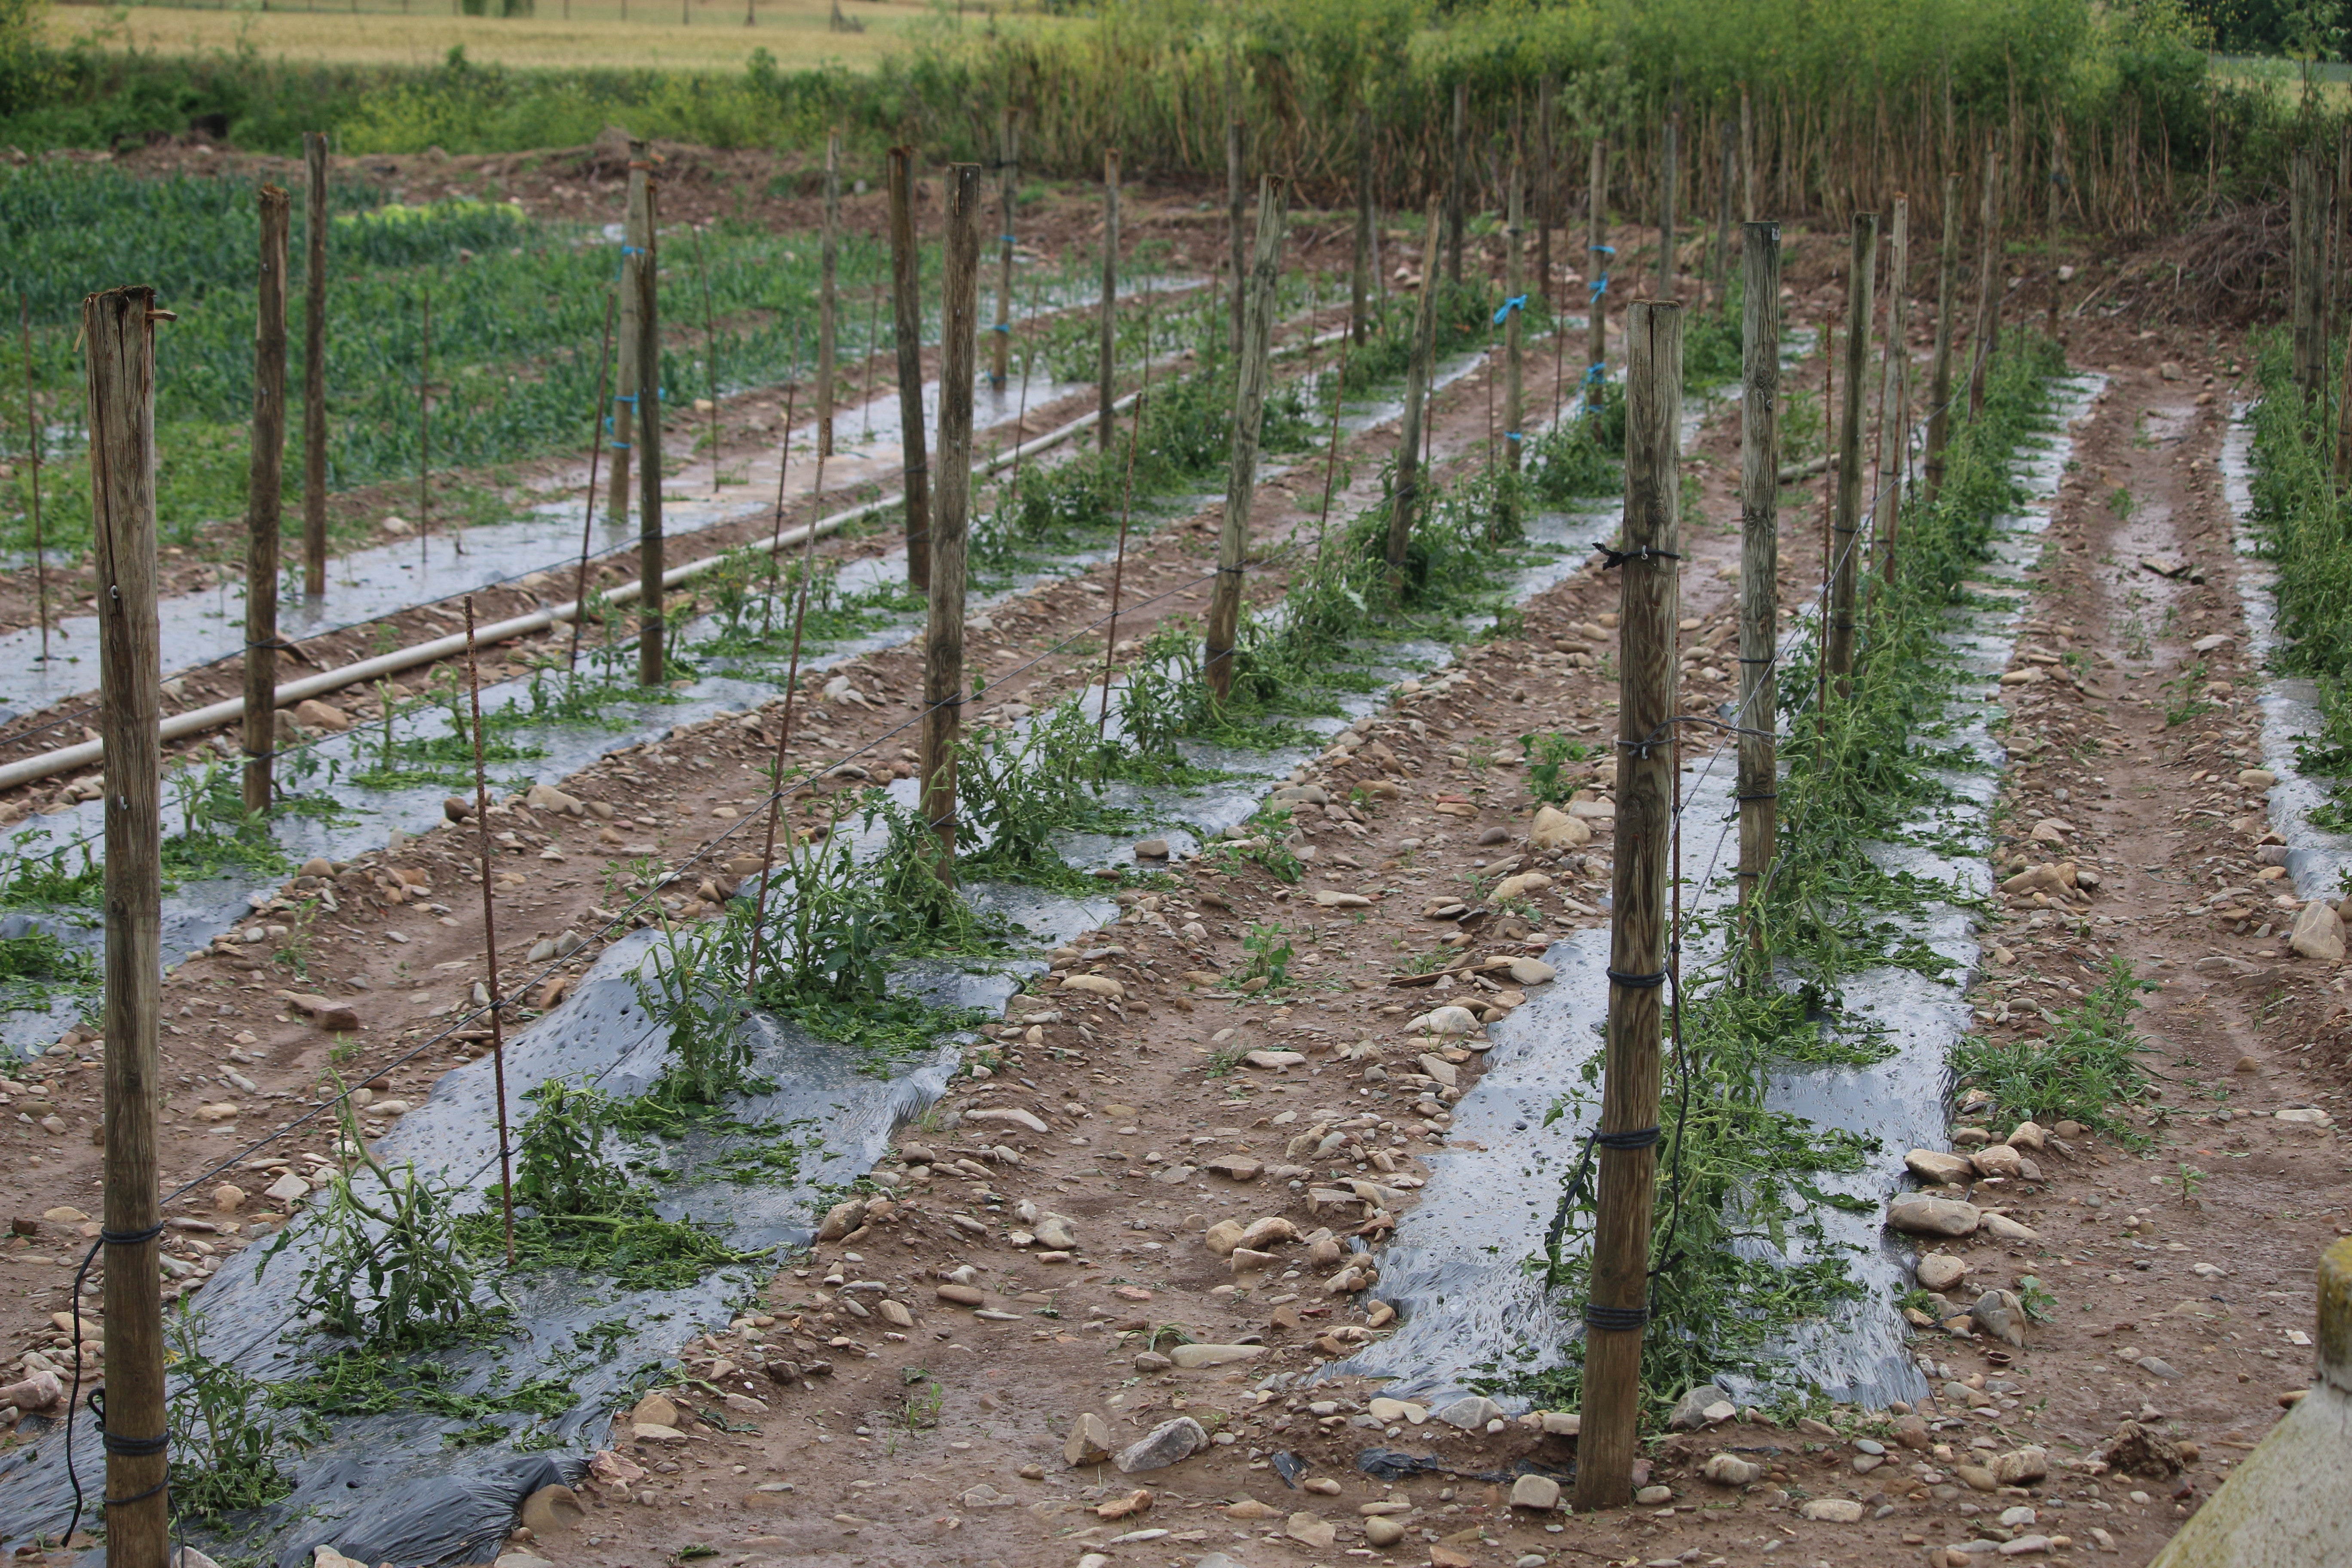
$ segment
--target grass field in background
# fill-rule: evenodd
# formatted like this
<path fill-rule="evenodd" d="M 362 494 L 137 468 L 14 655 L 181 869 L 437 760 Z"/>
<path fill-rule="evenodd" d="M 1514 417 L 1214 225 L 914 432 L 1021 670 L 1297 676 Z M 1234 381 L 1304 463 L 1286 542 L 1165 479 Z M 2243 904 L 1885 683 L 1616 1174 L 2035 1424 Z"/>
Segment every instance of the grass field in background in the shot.
<path fill-rule="evenodd" d="M 754 21 L 745 26 L 746 0 L 570 0 L 571 20 L 563 19 L 563 0 L 540 0 L 538 16 L 509 18 L 452 15 L 448 0 L 415 0 L 415 14 L 404 14 L 383 0 L 361 0 L 361 9 L 318 0 L 319 9 L 221 9 L 58 5 L 47 15 L 47 36 L 58 47 L 80 39 L 174 58 L 252 50 L 264 59 L 306 64 L 427 67 L 440 64 L 460 44 L 472 62 L 520 68 L 595 68 L 740 70 L 753 47 L 766 47 L 786 71 L 829 65 L 866 68 L 902 41 L 908 28 L 928 21 L 933 11 L 918 0 L 843 0 L 844 14 L 865 25 L 860 33 L 830 30 L 831 0 L 751 0 Z"/>

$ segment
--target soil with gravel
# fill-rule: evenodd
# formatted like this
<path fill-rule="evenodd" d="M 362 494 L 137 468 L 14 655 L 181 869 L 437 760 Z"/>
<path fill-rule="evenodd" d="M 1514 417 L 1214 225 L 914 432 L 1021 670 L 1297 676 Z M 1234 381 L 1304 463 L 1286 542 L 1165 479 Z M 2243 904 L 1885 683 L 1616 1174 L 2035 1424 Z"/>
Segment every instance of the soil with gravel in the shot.
<path fill-rule="evenodd" d="M 1517 1506 L 1497 1472 L 1573 1462 L 1573 1436 L 1486 1411 L 1395 1409 L 1358 1379 L 1260 1386 L 1339 1359 L 1387 1325 L 1377 1289 L 1347 1289 L 1350 1237 L 1380 1246 L 1383 1215 L 1311 1197 L 1317 1181 L 1372 1181 L 1405 1196 L 1441 1168 L 1479 1058 L 1405 1036 L 1430 994 L 1394 986 L 1402 955 L 1447 944 L 1448 996 L 1507 1010 L 1545 981 L 1507 966 L 1605 917 L 1609 835 L 1551 860 L 1541 928 L 1507 917 L 1464 933 L 1423 910 L 1522 855 L 1536 805 L 1513 759 L 1522 732 L 1605 733 L 1613 721 L 1614 579 L 1591 565 L 1530 601 L 1513 634 L 1462 650 L 1460 680 L 1402 692 L 1310 773 L 1334 804 L 1298 814 L 1310 874 L 1297 887 L 1196 861 L 1054 957 L 1061 984 L 1015 1002 L 982 1075 L 964 1076 L 880 1170 L 889 1195 L 837 1215 L 830 1237 L 779 1269 L 761 1305 L 688 1346 L 689 1387 L 621 1420 L 575 1520 L 512 1544 L 567 1566 L 686 1560 L 866 1564 L 1312 1563 L 1958 1563 L 1962 1543 L 1999 1541 L 2029 1561 L 2146 1563 L 2309 1381 L 2314 1260 L 2346 1225 L 2346 1167 L 2327 1109 L 2341 1098 L 2344 970 L 2289 949 L 2294 898 L 2268 863 L 2253 689 L 2215 458 L 2243 350 L 2235 336 L 2089 317 L 2070 321 L 2072 360 L 2111 377 L 2081 428 L 2003 700 L 2010 716 L 2000 869 L 2072 863 L 2076 881 L 1999 896 L 1972 996 L 1986 1032 L 2027 1037 L 2120 963 L 2152 983 L 2139 1020 L 2163 1093 L 2124 1143 L 2068 1125 L 2039 1131 L 2031 1175 L 1962 1180 L 2030 1234 L 1951 1244 L 1953 1331 L 1928 1314 L 1913 1349 L 1935 1372 L 1929 1402 L 1786 1428 L 1747 1411 L 1650 1444 L 1640 1506 L 1588 1516 Z M 165 1177 L 175 1185 L 309 1105 L 330 1041 L 284 994 L 318 992 L 353 1010 L 370 1125 L 383 1127 L 483 1041 L 459 1037 L 412 1057 L 481 979 L 482 933 L 472 831 L 452 826 L 330 874 L 340 906 L 298 938 L 281 913 L 319 895 L 310 881 L 165 984 Z M 646 845 L 675 865 L 750 815 L 774 742 L 774 708 L 677 731 L 562 781 L 583 812 L 495 806 L 514 841 L 495 874 L 502 955 L 609 916 L 605 868 Z M 97 1071 L 68 1047 L 15 1083 L 14 1239 L 0 1248 L 0 1331 L 17 1352 L 55 1362 L 58 1311 L 97 1210 Z M 1686 533 L 1685 616 L 1687 700 L 1709 708 L 1730 686 L 1738 426 L 1727 406 L 1688 454 L 1704 518 Z M 992 703 L 1036 702 L 1098 675 L 1098 664 L 1041 652 L 1100 614 L 1108 565 L 1017 599 L 974 644 Z M 327 1162 L 324 1121 L 212 1178 L 243 1192 L 182 1205 L 167 1248 L 193 1282 L 285 1218 L 262 1189 Z M 864 702 L 810 702 L 795 759 L 855 755 L 904 772 L 919 667 L 903 648 L 845 668 Z M 1140 541 L 1127 585 L 1167 582 L 1166 611 L 1198 608 L 1213 516 Z M 1820 574 L 1818 480 L 1784 495 L 1783 598 L 1801 604 Z M 1299 948 L 1288 988 L 1250 994 L 1227 984 L 1251 924 L 1277 920 Z M 1439 398 L 1437 447 L 1450 467 L 1484 457 L 1486 385 L 1474 376 Z M 2051 1299 L 2011 1345 L 1959 1320 L 1978 1294 L 2033 1279 Z M 1834 314 L 1833 241 L 1804 242 L 1791 277 L 1795 320 Z M 1253 507 L 1261 552 L 1297 526 L 1297 502 L 1277 478 Z M 740 864 L 708 858 L 673 920 L 709 914 Z M 1367 1447 L 1402 1447 L 1446 1468 L 1390 1483 L 1357 1468 Z M 1195 1455 L 1129 1474 L 1110 1461 L 1139 1441 L 1190 1447 Z M 1235 1268 L 1226 1220 L 1291 1233 Z M 1756 1468 L 1729 1485 L 1703 1472 L 1723 1452 Z M 563 974 L 528 1000 L 555 1005 Z"/>

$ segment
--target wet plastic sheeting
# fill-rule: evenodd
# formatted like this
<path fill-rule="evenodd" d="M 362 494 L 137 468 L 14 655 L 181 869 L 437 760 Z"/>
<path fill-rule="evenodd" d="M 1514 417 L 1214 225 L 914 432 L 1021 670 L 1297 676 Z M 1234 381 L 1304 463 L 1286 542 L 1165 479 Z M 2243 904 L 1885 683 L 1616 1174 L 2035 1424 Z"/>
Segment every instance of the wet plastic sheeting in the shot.
<path fill-rule="evenodd" d="M 776 1087 L 730 1107 L 740 1122 L 774 1126 L 805 1151 L 792 1181 L 736 1184 L 712 1166 L 755 1140 L 742 1132 L 703 1132 L 633 1150 L 663 1172 L 654 1207 L 666 1217 L 700 1221 L 745 1251 L 805 1243 L 823 1187 L 853 1182 L 878 1163 L 894 1128 L 939 1097 L 961 1053 L 950 1040 L 878 1077 L 860 1072 L 857 1056 L 761 1014 L 747 1024 L 761 1041 L 750 1072 Z M 329 1436 L 293 1465 L 299 1489 L 249 1531 L 251 1544 L 266 1537 L 290 1568 L 323 1542 L 369 1563 L 473 1562 L 462 1550 L 502 1539 L 522 1498 L 547 1475 L 548 1456 L 448 1447 L 447 1436 L 469 1423 L 397 1414 L 336 1418 Z M 550 1436 L 575 1456 L 605 1441 L 609 1415 L 641 1373 L 674 1360 L 688 1338 L 729 1318 L 766 1282 L 766 1268 L 722 1268 L 685 1290 L 622 1290 L 607 1279 L 562 1270 L 527 1272 L 504 1283 L 520 1334 L 435 1352 L 432 1359 L 464 1370 L 460 1392 L 480 1392 L 502 1364 L 509 1384 L 559 1375 L 581 1396 L 571 1411 L 547 1424 Z M 624 1099 L 646 1092 L 666 1067 L 667 1033 L 649 1023 L 630 978 L 656 942 L 648 931 L 620 941 L 601 956 L 574 996 L 507 1042 L 509 1117 L 517 1126 L 533 1110 L 525 1095 L 551 1077 L 590 1083 Z M 289 1303 L 312 1248 L 298 1218 L 295 1242 L 256 1274 L 261 1243 L 228 1263 L 197 1295 L 206 1352 L 269 1382 L 301 1376 L 338 1342 L 292 1320 Z M 477 1192 L 498 1175 L 493 1062 L 481 1058 L 447 1074 L 374 1148 L 390 1168 L 406 1164 Z M 71 1505 L 62 1462 L 48 1462 L 0 1478 L 0 1532 L 11 1538 L 62 1524 Z M 1023 978 L 923 966 L 900 982 L 942 1004 L 1000 1010 Z M 89 1431 L 76 1441 L 87 1488 L 103 1468 Z M 626 1327 L 612 1339 L 575 1338 L 614 1322 Z"/>
<path fill-rule="evenodd" d="M 1547 1128 L 1543 1120 L 1556 1101 L 1584 1089 L 1583 1068 L 1603 1051 L 1609 931 L 1596 927 L 1555 943 L 1545 956 L 1559 972 L 1556 982 L 1486 1031 L 1492 1042 L 1479 1082 L 1454 1107 L 1454 1127 L 1417 1205 L 1400 1216 L 1376 1294 L 1399 1307 L 1398 1330 L 1328 1372 L 1391 1378 L 1391 1393 L 1439 1399 L 1465 1390 L 1482 1366 L 1531 1373 L 1570 1360 L 1582 1302 L 1548 1295 L 1527 1261 L 1542 1258 L 1545 1232 L 1597 1112 L 1597 1100 Z M 1818 1208 L 1828 1247 L 1845 1251 L 1863 1299 L 1768 1348 L 1767 1359 L 1839 1399 L 1877 1405 L 1926 1392 L 1893 1302 L 1907 1282 L 1908 1246 L 1883 1229 L 1883 1201 L 1906 1185 L 1902 1156 L 1914 1146 L 1939 1144 L 1945 1132 L 1948 1053 L 1972 1022 L 1962 986 L 1980 956 L 1974 924 L 1962 909 L 1945 903 L 1896 922 L 1958 966 L 1948 985 L 1893 966 L 1865 971 L 1844 982 L 1846 1007 L 1897 1048 L 1868 1068 L 1823 1068 L 1776 1073 L 1767 1093 L 1769 1106 L 1877 1140 L 1877 1152 L 1855 1175 L 1822 1179 L 1823 1187 L 1870 1200 L 1867 1215 Z M 1685 746 L 1684 867 L 1698 882 L 1685 903 L 1688 916 L 1720 911 L 1732 894 L 1738 848 L 1730 749 Z M 2073 445 L 2063 435 L 2020 453 L 2017 474 L 2028 504 L 2008 524 L 1983 577 L 2022 588 Z M 1944 779 L 1965 805 L 1934 824 L 1989 847 L 1987 828 L 2004 753 L 1986 725 L 2000 710 L 1964 696 L 1953 706 L 1958 742 L 1986 766 Z M 1948 641 L 1965 669 L 1990 681 L 2009 661 L 2021 595 L 2011 606 L 1956 615 Z M 1982 896 L 1991 881 L 1981 854 L 1949 858 L 1915 847 L 1880 849 L 1879 862 L 1945 883 L 1965 899 Z M 2053 387 L 2053 421 L 2071 430 L 2106 385 L 2103 376 L 2063 379 Z M 1685 949 L 1684 973 L 1700 975 L 1720 946 L 1719 931 Z M 1672 1121 L 1676 1089 L 1669 1056 L 1662 1121 Z M 1759 1386 L 1729 1375 L 1719 1380 L 1737 1397 Z M 1660 1201 L 1670 1200 L 1671 1167 L 1661 1169 Z"/>
<path fill-rule="evenodd" d="M 2279 779 L 2268 792 L 2269 821 L 2286 841 L 2286 865 L 2299 899 L 2336 899 L 2352 876 L 2352 837 L 2314 828 L 2311 816 L 2333 798 L 2328 782 L 2304 776 L 2298 763 L 2302 746 L 2325 729 L 2316 684 L 2308 678 L 2264 675 L 2258 691 L 2263 765 Z M 2233 520 L 2239 595 L 2247 619 L 2247 668 L 2267 671 L 2279 643 L 2274 566 L 2260 555 L 2261 537 L 2252 521 L 2252 405 L 2234 406 L 2219 460 L 2225 497 Z"/>

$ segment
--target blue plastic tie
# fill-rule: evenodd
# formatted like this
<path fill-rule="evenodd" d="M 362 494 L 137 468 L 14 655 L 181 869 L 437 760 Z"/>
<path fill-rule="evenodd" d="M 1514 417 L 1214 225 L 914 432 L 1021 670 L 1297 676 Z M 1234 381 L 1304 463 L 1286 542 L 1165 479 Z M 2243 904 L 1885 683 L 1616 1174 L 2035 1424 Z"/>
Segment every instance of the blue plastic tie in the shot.
<path fill-rule="evenodd" d="M 1605 386 L 1606 375 L 1605 362 L 1596 362 L 1590 365 L 1583 379 L 1583 384 L 1589 387 Z"/>
<path fill-rule="evenodd" d="M 1505 439 L 1513 442 L 1518 442 L 1523 440 L 1523 435 L 1519 432 L 1515 430 L 1505 432 Z"/>
<path fill-rule="evenodd" d="M 1011 323 L 1000 323 L 991 326 L 988 330 L 996 332 L 1009 334 L 1011 331 Z"/>
<path fill-rule="evenodd" d="M 1510 312 L 1516 310 L 1524 310 L 1529 296 L 1522 294 L 1508 299 L 1494 313 L 1492 324 L 1497 326 L 1502 325 Z"/>
<path fill-rule="evenodd" d="M 1001 243 L 1010 245 L 1016 243 L 1016 237 L 1010 233 L 1000 236 Z"/>
<path fill-rule="evenodd" d="M 624 243 L 621 247 L 621 254 L 625 257 L 632 255 L 641 255 L 647 254 L 648 250 L 645 247 L 638 247 Z"/>
<path fill-rule="evenodd" d="M 1591 253 L 1613 257 L 1617 252 L 1612 246 L 1602 244 L 1596 244 L 1588 247 Z"/>
<path fill-rule="evenodd" d="M 1608 276 L 1604 271 L 1590 286 L 1590 299 L 1596 303 L 1607 290 L 1609 280 Z"/>

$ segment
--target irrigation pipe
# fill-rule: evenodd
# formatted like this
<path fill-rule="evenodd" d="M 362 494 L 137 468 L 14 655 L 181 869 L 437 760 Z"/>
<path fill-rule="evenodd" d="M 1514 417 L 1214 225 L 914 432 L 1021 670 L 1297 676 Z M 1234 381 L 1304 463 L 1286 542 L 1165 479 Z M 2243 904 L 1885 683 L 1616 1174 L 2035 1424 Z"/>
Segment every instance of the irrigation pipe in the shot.
<path fill-rule="evenodd" d="M 281 709 L 326 693 L 457 656 L 465 650 L 467 639 L 464 633 L 455 633 L 276 687 L 274 705 Z M 101 760 L 102 743 L 91 741 L 0 765 L 0 791 L 90 765 Z M 807 540 L 832 534 L 855 522 L 901 504 L 898 496 L 885 496 L 773 536 L 768 543 L 752 547 L 772 553 Z M 480 627 L 477 640 L 485 646 L 509 641 L 579 617 L 582 601 L 575 599 Z M 1091 426 L 1101 416 L 1099 409 L 1088 411 L 1059 427 L 974 466 L 973 472 L 984 477 L 1061 444 Z M 244 715 L 245 699 L 237 697 L 164 718 L 160 737 L 168 742 L 231 723 Z M 733 552 L 723 552 L 667 570 L 661 579 L 666 589 L 717 572 Z M 635 601 L 642 584 L 625 582 L 604 597 L 613 606 Z M 1113 405 L 1115 414 L 1134 405 L 1139 395 L 1131 393 Z"/>

